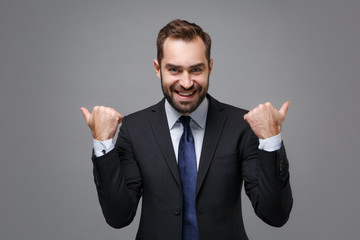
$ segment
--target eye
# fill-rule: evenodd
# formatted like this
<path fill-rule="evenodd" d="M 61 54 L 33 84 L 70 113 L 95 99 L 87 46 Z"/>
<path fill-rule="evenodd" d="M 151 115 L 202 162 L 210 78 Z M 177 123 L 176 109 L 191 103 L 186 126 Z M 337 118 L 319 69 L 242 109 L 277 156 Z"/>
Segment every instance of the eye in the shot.
<path fill-rule="evenodd" d="M 197 72 L 201 72 L 201 69 L 199 68 L 196 68 L 192 69 L 192 72 L 199 73 Z"/>
<path fill-rule="evenodd" d="M 169 72 L 174 73 L 180 72 L 179 71 L 179 70 L 175 68 L 171 68 L 170 67 Z"/>

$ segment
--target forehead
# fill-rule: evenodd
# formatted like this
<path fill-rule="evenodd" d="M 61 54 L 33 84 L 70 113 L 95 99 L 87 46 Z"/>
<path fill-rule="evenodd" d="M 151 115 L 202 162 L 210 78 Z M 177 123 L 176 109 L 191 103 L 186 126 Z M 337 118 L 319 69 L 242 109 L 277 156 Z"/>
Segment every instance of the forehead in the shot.
<path fill-rule="evenodd" d="M 189 66 L 200 63 L 206 63 L 207 61 L 205 51 L 206 48 L 204 43 L 199 36 L 190 41 L 186 41 L 182 39 L 168 38 L 165 41 L 163 47 L 163 55 L 162 64 L 166 64 L 169 63 L 184 66 Z"/>

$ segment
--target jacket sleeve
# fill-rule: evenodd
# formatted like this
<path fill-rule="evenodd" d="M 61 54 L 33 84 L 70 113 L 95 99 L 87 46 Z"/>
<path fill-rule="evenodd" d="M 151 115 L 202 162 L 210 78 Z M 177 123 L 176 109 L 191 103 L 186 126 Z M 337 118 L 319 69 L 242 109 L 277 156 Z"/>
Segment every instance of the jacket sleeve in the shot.
<path fill-rule="evenodd" d="M 92 159 L 94 167 L 93 171 L 95 183 L 101 208 L 106 221 L 109 225 L 115 228 L 121 228 L 130 224 L 134 218 L 140 198 L 142 194 L 142 179 L 140 170 L 134 156 L 131 145 L 131 141 L 126 128 L 126 117 L 123 118 L 115 148 L 106 154 L 100 157 L 96 157 L 93 155 Z"/>
<path fill-rule="evenodd" d="M 288 220 L 293 203 L 292 194 L 289 179 L 289 165 L 285 150 L 284 143 L 278 151 L 268 152 L 258 149 L 258 139 L 252 131 L 250 130 L 244 146 L 242 160 L 242 173 L 246 193 L 250 200 L 254 208 L 256 215 L 269 225 L 277 227 L 283 226 Z"/>

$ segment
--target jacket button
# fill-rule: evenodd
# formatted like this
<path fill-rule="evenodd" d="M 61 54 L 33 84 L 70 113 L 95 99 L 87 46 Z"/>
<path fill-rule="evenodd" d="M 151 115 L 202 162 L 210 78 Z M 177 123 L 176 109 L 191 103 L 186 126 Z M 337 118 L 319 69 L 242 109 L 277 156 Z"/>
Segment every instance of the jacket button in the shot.
<path fill-rule="evenodd" d="M 174 214 L 178 216 L 179 215 L 181 214 L 181 209 L 179 208 L 175 208 L 174 213 Z"/>
<path fill-rule="evenodd" d="M 94 181 L 96 186 L 99 187 L 100 186 L 100 182 L 98 178 L 96 177 L 95 176 Z"/>
<path fill-rule="evenodd" d="M 279 166 L 279 170 L 282 171 L 283 171 L 284 167 L 283 162 L 285 161 L 281 160 L 280 159 Z"/>

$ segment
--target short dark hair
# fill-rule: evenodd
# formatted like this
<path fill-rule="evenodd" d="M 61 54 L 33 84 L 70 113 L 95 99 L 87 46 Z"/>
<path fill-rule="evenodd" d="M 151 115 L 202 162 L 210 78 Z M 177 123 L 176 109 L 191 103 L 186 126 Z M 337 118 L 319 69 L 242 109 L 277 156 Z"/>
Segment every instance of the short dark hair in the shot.
<path fill-rule="evenodd" d="M 210 35 L 203 31 L 201 27 L 194 23 L 191 23 L 185 20 L 176 19 L 170 22 L 160 30 L 157 39 L 156 43 L 157 47 L 157 57 L 160 68 L 161 66 L 161 61 L 163 57 L 163 46 L 166 39 L 170 37 L 170 38 L 181 39 L 187 41 L 192 41 L 197 35 L 201 38 L 205 45 L 205 51 L 206 57 L 208 61 L 208 64 L 210 64 L 211 44 L 211 40 Z"/>

